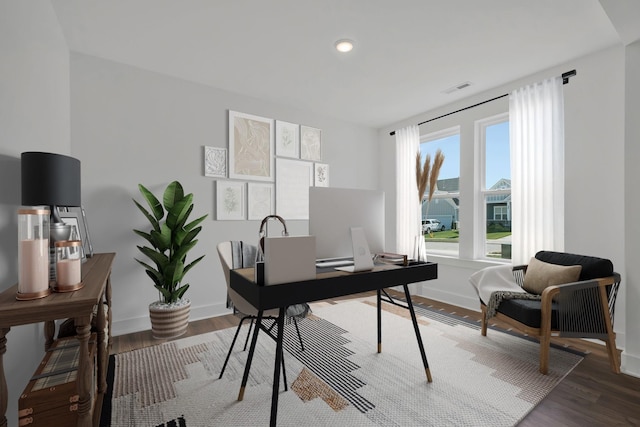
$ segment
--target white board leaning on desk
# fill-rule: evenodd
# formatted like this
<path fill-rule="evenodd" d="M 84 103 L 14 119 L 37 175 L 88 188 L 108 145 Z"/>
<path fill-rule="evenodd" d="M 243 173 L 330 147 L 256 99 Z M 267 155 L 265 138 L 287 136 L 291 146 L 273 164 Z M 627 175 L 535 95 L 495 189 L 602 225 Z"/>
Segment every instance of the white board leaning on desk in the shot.
<path fill-rule="evenodd" d="M 264 281 L 265 285 L 271 285 L 308 280 L 312 280 L 316 278 L 316 247 L 315 236 L 291 236 L 287 237 L 265 237 L 264 260 Z"/>

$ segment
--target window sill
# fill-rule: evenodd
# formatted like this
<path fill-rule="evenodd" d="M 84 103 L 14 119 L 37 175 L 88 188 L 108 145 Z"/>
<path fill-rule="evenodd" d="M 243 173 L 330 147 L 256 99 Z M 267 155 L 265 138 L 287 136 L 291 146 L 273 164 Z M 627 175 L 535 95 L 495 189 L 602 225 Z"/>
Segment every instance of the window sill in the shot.
<path fill-rule="evenodd" d="M 462 259 L 458 257 L 432 254 L 427 253 L 427 260 L 433 262 L 443 265 L 468 269 L 477 270 L 487 267 L 500 265 L 511 264 L 511 260 L 506 260 L 474 259 Z"/>

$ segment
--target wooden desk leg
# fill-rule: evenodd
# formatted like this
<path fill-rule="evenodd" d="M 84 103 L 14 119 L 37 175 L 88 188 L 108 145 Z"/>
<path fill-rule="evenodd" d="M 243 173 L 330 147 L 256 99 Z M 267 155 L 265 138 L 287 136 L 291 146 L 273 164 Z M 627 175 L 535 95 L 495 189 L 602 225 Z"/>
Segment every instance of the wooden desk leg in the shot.
<path fill-rule="evenodd" d="M 7 423 L 6 412 L 8 405 L 8 390 L 4 371 L 3 358 L 6 351 L 6 334 L 9 332 L 10 328 L 0 328 L 0 427 L 7 427 Z"/>
<path fill-rule="evenodd" d="M 93 364 L 89 352 L 90 324 L 90 316 L 75 318 L 76 331 L 79 342 L 79 359 L 77 379 L 77 385 L 79 397 L 78 410 L 78 421 L 77 426 L 82 427 L 92 427 L 92 409 L 93 403 L 91 387 L 93 371 Z"/>
<path fill-rule="evenodd" d="M 377 352 L 380 353 L 382 352 L 382 341 L 381 326 L 382 322 L 381 317 L 381 289 L 377 289 L 377 333 L 378 345 Z"/>
<path fill-rule="evenodd" d="M 279 390 L 280 368 L 283 361 L 283 335 L 284 321 L 285 307 L 280 307 L 277 322 L 277 334 L 276 349 L 274 371 L 274 375 L 272 395 L 270 427 L 276 427 L 278 402 Z"/>
<path fill-rule="evenodd" d="M 105 335 L 106 320 L 105 317 L 104 305 L 101 297 L 97 306 L 97 358 L 97 377 L 98 393 L 104 393 L 107 388 L 106 373 L 107 359 L 108 355 L 107 342 Z"/>
<path fill-rule="evenodd" d="M 253 356 L 255 348 L 257 342 L 258 334 L 261 328 L 262 319 L 263 315 L 263 311 L 261 309 L 258 313 L 257 318 L 247 359 L 244 372 L 242 381 L 241 386 L 238 397 L 237 401 L 242 401 L 243 399 L 245 388 L 247 383 Z"/>
<path fill-rule="evenodd" d="M 423 344 L 416 317 L 409 290 L 407 285 L 403 285 L 404 290 L 407 303 L 410 312 L 413 325 L 417 341 L 421 355 L 427 378 L 428 382 L 432 382 L 432 379 Z"/>

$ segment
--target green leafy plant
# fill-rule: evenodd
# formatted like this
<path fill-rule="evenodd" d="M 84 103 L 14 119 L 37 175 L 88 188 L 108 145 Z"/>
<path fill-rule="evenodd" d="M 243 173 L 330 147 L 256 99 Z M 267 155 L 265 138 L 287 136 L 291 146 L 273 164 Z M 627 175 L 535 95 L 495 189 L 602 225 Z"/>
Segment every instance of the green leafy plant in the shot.
<path fill-rule="evenodd" d="M 169 304 L 174 303 L 181 299 L 189 287 L 189 284 L 182 284 L 182 280 L 187 272 L 203 259 L 204 255 L 186 265 L 187 253 L 194 248 L 198 241 L 196 237 L 202 228 L 199 224 L 206 218 L 207 214 L 191 222 L 187 223 L 188 218 L 194 207 L 192 193 L 185 195 L 182 185 L 178 181 L 174 181 L 169 184 L 164 192 L 162 205 L 150 191 L 141 184 L 138 185 L 139 190 L 148 204 L 150 211 L 134 199 L 132 200 L 149 221 L 152 227 L 149 232 L 132 230 L 138 235 L 144 238 L 151 246 L 137 246 L 140 252 L 153 261 L 151 265 L 136 258 L 136 261 L 144 267 L 147 275 L 152 279 L 154 286 L 160 292 L 160 302 Z"/>

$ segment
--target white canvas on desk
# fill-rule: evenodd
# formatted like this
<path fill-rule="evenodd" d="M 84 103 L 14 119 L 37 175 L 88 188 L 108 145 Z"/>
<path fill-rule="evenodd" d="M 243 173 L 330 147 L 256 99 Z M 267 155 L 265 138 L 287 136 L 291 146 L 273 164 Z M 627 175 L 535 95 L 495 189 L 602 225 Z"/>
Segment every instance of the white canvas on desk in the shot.
<path fill-rule="evenodd" d="M 351 272 L 367 271 L 372 270 L 374 266 L 372 256 L 367 241 L 365 232 L 362 227 L 351 227 L 350 231 L 352 243 L 354 264 L 352 266 L 336 267 L 336 270 Z"/>
<path fill-rule="evenodd" d="M 264 249 L 264 281 L 265 285 L 271 285 L 308 280 L 312 280 L 316 278 L 316 257 L 315 236 L 292 236 L 290 237 L 266 237 Z"/>

